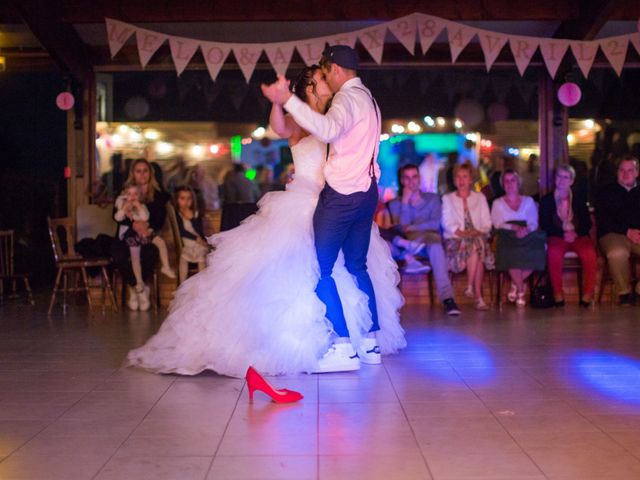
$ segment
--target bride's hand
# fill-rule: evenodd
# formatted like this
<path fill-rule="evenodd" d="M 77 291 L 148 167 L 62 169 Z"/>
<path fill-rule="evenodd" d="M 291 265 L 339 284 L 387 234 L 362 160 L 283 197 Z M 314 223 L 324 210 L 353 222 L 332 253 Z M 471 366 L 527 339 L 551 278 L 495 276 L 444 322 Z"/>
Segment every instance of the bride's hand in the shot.
<path fill-rule="evenodd" d="M 266 98 L 276 105 L 283 105 L 290 98 L 292 94 L 289 90 L 289 81 L 282 75 L 278 75 L 277 81 L 269 85 L 263 84 L 261 86 L 262 91 Z"/>

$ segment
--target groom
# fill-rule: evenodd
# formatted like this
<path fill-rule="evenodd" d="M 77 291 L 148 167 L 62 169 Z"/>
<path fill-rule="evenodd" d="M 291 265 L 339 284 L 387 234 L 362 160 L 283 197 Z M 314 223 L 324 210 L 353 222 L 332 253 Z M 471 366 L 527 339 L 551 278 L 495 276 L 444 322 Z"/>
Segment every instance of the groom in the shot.
<path fill-rule="evenodd" d="M 361 362 L 371 364 L 381 364 L 380 349 L 374 336 L 379 327 L 375 295 L 366 264 L 373 219 L 378 197 L 377 182 L 381 171 L 376 160 L 381 129 L 380 112 L 370 92 L 362 83 L 356 72 L 359 61 L 357 52 L 349 46 L 335 45 L 324 49 L 320 63 L 326 82 L 335 94 L 330 107 L 325 115 L 317 113 L 288 90 L 286 80 L 281 75 L 273 85 L 262 87 L 264 95 L 272 102 L 283 106 L 303 129 L 328 144 L 326 164 L 324 170 L 326 184 L 320 195 L 314 217 L 315 246 L 320 268 L 320 279 L 315 292 L 327 307 L 326 316 L 332 323 L 338 338 L 319 363 L 315 373 L 358 370 Z M 332 274 L 333 267 L 342 248 L 346 268 L 356 279 L 358 287 L 367 295 L 372 319 L 372 328 L 356 352 L 351 344 L 341 301 Z"/>

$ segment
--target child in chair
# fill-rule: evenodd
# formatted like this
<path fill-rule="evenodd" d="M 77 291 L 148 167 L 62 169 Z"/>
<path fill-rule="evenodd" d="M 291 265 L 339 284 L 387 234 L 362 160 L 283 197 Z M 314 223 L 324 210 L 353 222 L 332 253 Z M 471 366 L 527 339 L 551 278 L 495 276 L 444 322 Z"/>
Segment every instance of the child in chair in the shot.
<path fill-rule="evenodd" d="M 149 212 L 147 208 L 140 200 L 140 191 L 136 185 L 128 184 L 124 188 L 122 192 L 115 201 L 116 212 L 114 216 L 119 225 L 118 232 L 119 239 L 124 241 L 129 247 L 133 272 L 136 279 L 136 292 L 139 293 L 143 291 L 144 286 L 140 256 L 141 245 L 145 245 L 151 243 L 158 248 L 162 266 L 160 271 L 170 278 L 176 278 L 175 273 L 169 264 L 167 247 L 165 241 L 154 233 L 152 229 L 147 228 L 145 232 L 139 233 L 131 226 L 134 221 L 149 221 Z"/>
<path fill-rule="evenodd" d="M 179 260 L 179 274 L 180 282 L 183 282 L 187 277 L 189 263 L 197 263 L 199 272 L 205 268 L 205 260 L 206 256 L 209 252 L 209 246 L 204 237 L 202 220 L 197 209 L 195 195 L 192 189 L 184 186 L 176 189 L 174 195 L 174 201 L 177 213 L 176 218 L 183 246 L 181 256 Z"/>

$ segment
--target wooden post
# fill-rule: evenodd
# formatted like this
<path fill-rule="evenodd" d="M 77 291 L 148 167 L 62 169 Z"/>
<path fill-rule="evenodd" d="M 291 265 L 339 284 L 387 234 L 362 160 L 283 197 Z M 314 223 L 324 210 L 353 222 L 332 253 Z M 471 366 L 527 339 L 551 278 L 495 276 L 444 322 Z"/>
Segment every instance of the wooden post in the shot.
<path fill-rule="evenodd" d="M 95 72 L 88 71 L 82 83 L 74 92 L 76 103 L 78 107 L 69 112 L 67 125 L 68 133 L 67 164 L 71 172 L 71 176 L 67 181 L 68 216 L 75 218 L 77 207 L 90 203 L 89 194 L 91 190 L 91 183 L 95 173 L 95 134 L 96 112 L 96 93 Z"/>
<path fill-rule="evenodd" d="M 541 196 L 552 190 L 554 170 L 559 165 L 568 161 L 568 155 L 567 135 L 568 131 L 568 115 L 567 108 L 561 105 L 556 98 L 556 89 L 553 81 L 546 71 L 541 71 L 539 79 L 539 134 L 540 156 L 539 188 Z"/>

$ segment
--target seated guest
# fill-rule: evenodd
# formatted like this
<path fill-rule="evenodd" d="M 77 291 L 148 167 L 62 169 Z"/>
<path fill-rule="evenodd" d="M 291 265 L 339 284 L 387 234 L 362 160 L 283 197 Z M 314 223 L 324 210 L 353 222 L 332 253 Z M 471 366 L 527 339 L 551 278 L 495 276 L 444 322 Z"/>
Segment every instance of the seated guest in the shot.
<path fill-rule="evenodd" d="M 154 177 L 152 167 L 146 159 L 137 159 L 131 163 L 129 175 L 126 184 L 134 185 L 139 189 L 141 196 L 141 203 L 144 204 L 149 213 L 148 221 L 137 220 L 131 221 L 131 229 L 142 236 L 151 229 L 156 232 L 160 232 L 166 219 L 166 204 L 169 199 L 169 195 L 161 190 Z M 132 267 L 129 247 L 124 241 L 117 237 L 112 245 L 111 252 L 114 264 L 122 275 L 124 280 L 129 285 L 129 296 L 128 305 L 131 310 L 148 310 L 150 306 L 150 289 L 148 285 L 159 256 L 158 248 L 152 243 L 141 245 L 140 256 L 141 273 L 143 282 L 141 291 L 136 291 L 137 280 Z"/>
<path fill-rule="evenodd" d="M 458 164 L 454 170 L 454 182 L 457 190 L 443 196 L 443 214 L 442 223 L 445 240 L 445 246 L 450 270 L 457 273 L 467 270 L 468 285 L 464 292 L 465 296 L 475 299 L 475 308 L 479 310 L 489 309 L 482 296 L 482 284 L 485 266 L 490 269 L 494 267 L 494 259 L 487 240 L 492 227 L 489 209 L 486 198 L 483 194 L 472 191 L 472 168 L 470 164 Z"/>
<path fill-rule="evenodd" d="M 631 292 L 629 262 L 630 253 L 640 256 L 640 187 L 637 182 L 639 170 L 638 158 L 628 155 L 620 159 L 617 171 L 617 181 L 599 190 L 596 202 L 596 209 L 597 227 L 600 246 L 607 259 L 608 269 L 616 287 L 621 305 L 631 305 Z M 640 294 L 640 282 L 636 286 L 636 293 Z"/>
<path fill-rule="evenodd" d="M 440 228 L 442 208 L 438 195 L 433 193 L 425 193 L 420 191 L 420 175 L 418 167 L 412 164 L 408 164 L 400 168 L 398 173 L 400 188 L 398 197 L 387 204 L 392 231 L 397 232 L 390 238 L 392 253 L 396 259 L 404 258 L 407 262 L 407 273 L 422 271 L 427 271 L 412 255 L 420 255 L 428 257 L 432 267 L 438 296 L 443 303 L 446 313 L 450 315 L 459 315 L 460 311 L 454 300 L 454 292 L 450 281 L 440 233 Z"/>
<path fill-rule="evenodd" d="M 571 187 L 575 179 L 575 171 L 570 165 L 563 165 L 558 167 L 555 178 L 555 190 L 541 198 L 540 207 L 540 227 L 547 233 L 548 245 L 547 254 L 548 268 L 554 293 L 556 306 L 565 306 L 562 284 L 563 260 L 566 252 L 576 252 L 582 264 L 584 282 L 583 295 L 579 302 L 581 306 L 589 306 L 592 301 L 595 288 L 597 265 L 597 256 L 594 244 L 589 235 L 590 229 L 592 225 L 586 199 L 582 196 L 572 192 Z"/>
<path fill-rule="evenodd" d="M 531 197 L 519 194 L 522 182 L 518 173 L 510 168 L 502 173 L 500 183 L 506 194 L 492 203 L 491 214 L 493 226 L 497 231 L 496 269 L 502 271 L 508 271 L 512 282 L 511 287 L 507 295 L 508 300 L 521 307 L 525 305 L 525 281 L 534 270 L 542 271 L 545 267 L 545 254 L 546 235 L 538 230 L 538 211 L 535 203 Z"/>

